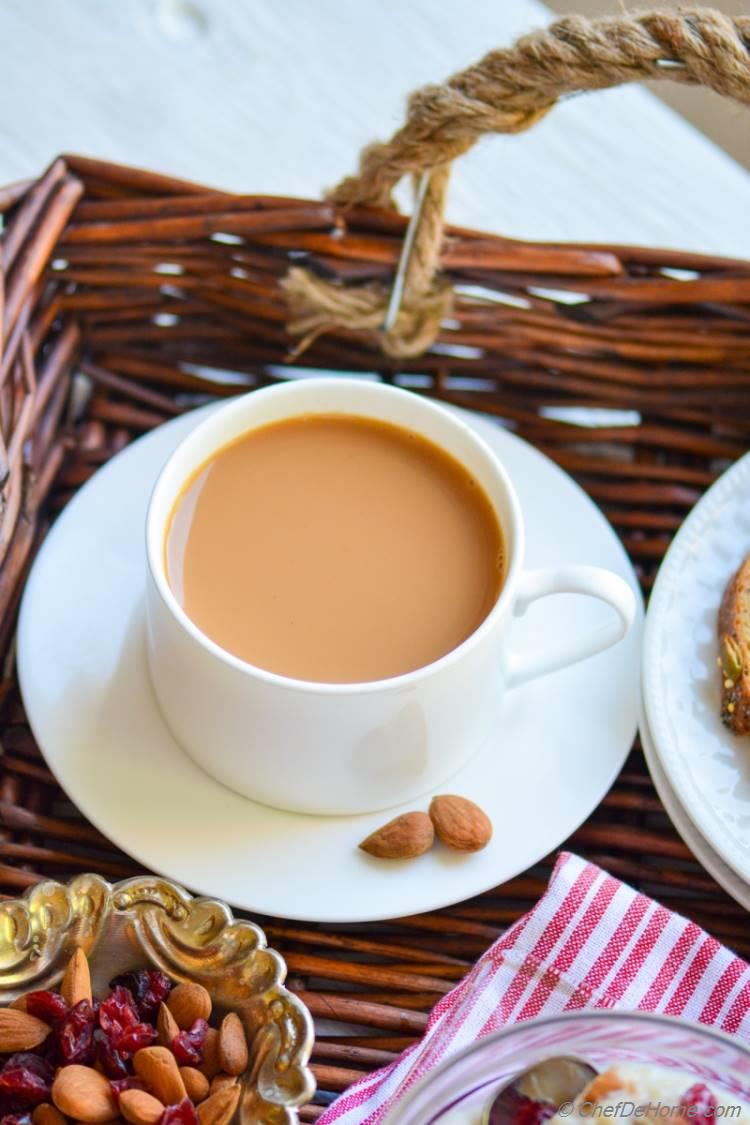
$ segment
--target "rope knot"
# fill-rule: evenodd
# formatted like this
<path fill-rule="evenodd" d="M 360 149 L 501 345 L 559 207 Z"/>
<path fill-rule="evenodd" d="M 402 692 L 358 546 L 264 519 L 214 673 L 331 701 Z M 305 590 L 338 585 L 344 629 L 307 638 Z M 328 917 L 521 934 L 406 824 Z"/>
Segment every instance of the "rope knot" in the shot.
<path fill-rule="evenodd" d="M 439 332 L 441 323 L 450 313 L 452 306 L 452 289 L 449 283 L 438 279 L 415 301 L 405 296 L 390 328 L 383 330 L 388 307 L 388 292 L 372 284 L 353 287 L 327 281 L 298 266 L 289 270 L 282 283 L 290 312 L 289 332 L 301 338 L 290 358 L 295 359 L 322 334 L 334 331 L 350 331 L 367 335 L 379 344 L 384 353 L 393 357 L 413 357 L 421 354 L 431 346 Z"/>

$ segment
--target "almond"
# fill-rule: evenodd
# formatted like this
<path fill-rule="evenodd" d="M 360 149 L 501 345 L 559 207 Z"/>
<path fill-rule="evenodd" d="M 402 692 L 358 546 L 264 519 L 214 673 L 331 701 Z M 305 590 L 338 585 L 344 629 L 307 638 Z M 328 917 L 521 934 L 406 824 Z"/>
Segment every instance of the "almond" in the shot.
<path fill-rule="evenodd" d="M 197 1069 L 192 1067 L 185 1066 L 179 1068 L 188 1096 L 193 1103 L 197 1104 L 206 1098 L 209 1093 L 209 1079 Z"/>
<path fill-rule="evenodd" d="M 249 1057 L 248 1046 L 244 1028 L 239 1016 L 234 1012 L 230 1012 L 223 1019 L 220 1027 L 218 1044 L 219 1060 L 222 1070 L 228 1074 L 234 1076 L 240 1075 L 247 1069 Z"/>
<path fill-rule="evenodd" d="M 410 812 L 401 815 L 392 820 L 366 838 L 359 846 L 363 851 L 378 858 L 399 859 L 415 858 L 430 849 L 434 839 L 434 830 L 432 822 L 428 814 L 421 812 Z"/>
<path fill-rule="evenodd" d="M 49 1103 L 44 1103 L 33 1109 L 32 1118 L 33 1125 L 66 1125 L 66 1120 L 63 1114 L 53 1105 Z"/>
<path fill-rule="evenodd" d="M 161 1003 L 158 1011 L 157 1022 L 158 1041 L 160 1045 L 171 1048 L 171 1046 L 180 1029 L 171 1012 L 165 1003 Z"/>
<path fill-rule="evenodd" d="M 81 1122 L 95 1124 L 111 1121 L 118 1117 L 118 1107 L 108 1079 L 93 1068 L 76 1064 L 72 1064 L 59 1070 L 52 1086 L 52 1099 L 56 1108 L 62 1113 Z"/>
<path fill-rule="evenodd" d="M 223 1087 L 210 1096 L 197 1107 L 197 1112 L 200 1125 L 227 1125 L 234 1114 L 240 1098 L 241 1088 L 237 1083 L 232 1085 Z"/>
<path fill-rule="evenodd" d="M 181 1102 L 187 1095 L 184 1082 L 180 1073 L 178 1065 L 170 1050 L 162 1046 L 141 1048 L 134 1056 L 134 1066 L 136 1073 L 153 1093 L 157 1097 L 167 1106 Z"/>
<path fill-rule="evenodd" d="M 0 1054 L 30 1051 L 37 1047 L 46 1039 L 50 1032 L 50 1028 L 46 1023 L 22 1010 L 13 1008 L 2 1008 L 0 1012 Z"/>
<path fill-rule="evenodd" d="M 130 1089 L 122 1092 L 119 1099 L 120 1114 L 132 1125 L 158 1125 L 164 1112 L 165 1105 L 153 1096 L 145 1091 L 136 1089 Z"/>
<path fill-rule="evenodd" d="M 197 1018 L 209 1020 L 211 1014 L 212 1004 L 210 994 L 202 985 L 193 982 L 178 984 L 171 992 L 167 1000 L 167 1005 L 177 1024 L 180 1029 L 189 1029 Z"/>
<path fill-rule="evenodd" d="M 203 1062 L 198 1069 L 210 1080 L 220 1072 L 221 1068 L 219 1060 L 218 1045 L 219 1033 L 215 1028 L 209 1027 L 206 1036 L 203 1047 Z"/>
<path fill-rule="evenodd" d="M 10 1008 L 16 1010 L 26 1011 L 27 997 L 28 993 L 24 993 L 11 1002 L 8 1006 Z"/>
<path fill-rule="evenodd" d="M 443 795 L 432 798 L 429 813 L 436 834 L 441 842 L 450 848 L 461 851 L 472 852 L 478 851 L 485 847 L 491 839 L 493 831 L 491 821 L 479 806 L 466 798 L 454 795 Z"/>
<path fill-rule="evenodd" d="M 219 1073 L 211 1080 L 209 1094 L 212 1095 L 224 1087 L 235 1085 L 237 1082 L 237 1077 L 223 1073 Z"/>
<path fill-rule="evenodd" d="M 72 956 L 65 971 L 59 991 L 70 1007 L 73 1007 L 82 1000 L 92 1001 L 92 992 L 89 966 L 87 957 L 83 949 L 79 947 Z"/>

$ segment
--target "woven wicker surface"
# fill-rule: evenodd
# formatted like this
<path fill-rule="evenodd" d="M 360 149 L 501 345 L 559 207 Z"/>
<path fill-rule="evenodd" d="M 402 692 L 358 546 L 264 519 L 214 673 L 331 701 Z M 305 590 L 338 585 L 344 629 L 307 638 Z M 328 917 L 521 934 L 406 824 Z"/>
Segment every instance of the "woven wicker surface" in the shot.
<path fill-rule="evenodd" d="M 290 347 L 280 281 L 292 263 L 332 281 L 390 285 L 406 222 L 392 212 L 358 209 L 339 214 L 327 203 L 228 195 L 146 173 L 72 157 L 57 160 L 39 181 L 0 191 L 6 222 L 2 246 L 4 303 L 0 393 L 0 468 L 3 478 L 0 535 L 0 644 L 4 661 L 0 703 L 3 755 L 0 764 L 0 891 L 13 895 L 41 878 L 93 869 L 119 878 L 138 869 L 76 814 L 47 771 L 25 719 L 14 676 L 12 642 L 15 611 L 25 573 L 51 519 L 98 467 L 140 433 L 203 402 L 282 379 Z M 305 367 L 371 374 L 503 419 L 574 475 L 609 517 L 630 553 L 647 594 L 669 539 L 702 492 L 726 465 L 746 450 L 750 433 L 750 264 L 640 248 L 540 245 L 447 229 L 439 266 L 457 290 L 452 318 L 427 356 L 406 360 L 385 359 L 372 340 L 345 330 L 319 337 L 295 363 Z M 313 1057 L 321 1093 L 300 1117 L 311 1121 L 330 1097 L 368 1069 L 381 1065 L 419 1034 L 430 1008 L 492 940 L 539 897 L 553 856 L 537 869 L 486 895 L 439 913 L 373 925 L 317 927 L 261 919 L 273 944 L 287 956 L 291 983 L 316 1015 L 340 1018 L 361 1028 L 356 1037 L 319 1036 Z M 680 909 L 744 954 L 750 952 L 745 915 L 694 862 L 666 819 L 637 747 L 614 789 L 569 846 Z M 618 410 L 595 429 L 565 420 L 566 407 Z M 216 371 L 240 372 L 241 382 L 222 383 Z"/>

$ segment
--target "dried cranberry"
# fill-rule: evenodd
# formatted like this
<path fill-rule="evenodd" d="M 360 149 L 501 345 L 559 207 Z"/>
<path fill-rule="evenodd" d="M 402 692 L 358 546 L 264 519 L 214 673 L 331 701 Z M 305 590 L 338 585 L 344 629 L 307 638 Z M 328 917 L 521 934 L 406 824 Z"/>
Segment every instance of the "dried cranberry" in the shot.
<path fill-rule="evenodd" d="M 512 1118 L 513 1125 L 540 1125 L 555 1115 L 556 1109 L 552 1103 L 532 1099 L 519 1094 L 516 1110 Z"/>
<path fill-rule="evenodd" d="M 128 1076 L 122 1078 L 111 1080 L 110 1085 L 115 1096 L 118 1101 L 121 1094 L 126 1090 L 136 1089 L 141 1090 L 145 1090 L 145 1085 L 140 1078 L 133 1076 Z"/>
<path fill-rule="evenodd" d="M 123 1028 L 132 1026 L 140 1022 L 133 995 L 126 986 L 116 986 L 107 998 L 101 1001 L 98 1016 L 99 1024 L 103 1031 L 110 1035 Z"/>
<path fill-rule="evenodd" d="M 0 1125 L 31 1125 L 32 1118 L 30 1114 L 26 1113 L 21 1113 L 17 1114 L 7 1114 L 0 1118 Z"/>
<path fill-rule="evenodd" d="M 0 1097 L 3 1101 L 14 1108 L 34 1107 L 50 1099 L 51 1083 L 27 1067 L 18 1066 L 11 1068 L 5 1067 L 0 1075 Z"/>
<path fill-rule="evenodd" d="M 52 1026 L 60 1020 L 67 1014 L 69 1007 L 67 1003 L 59 993 L 48 990 L 37 990 L 26 995 L 26 1008 L 27 1012 Z"/>
<path fill-rule="evenodd" d="M 186 1098 L 178 1104 L 169 1106 L 165 1109 L 161 1119 L 160 1125 L 198 1125 L 199 1121 L 195 1108 L 190 1098 Z"/>
<path fill-rule="evenodd" d="M 110 988 L 116 989 L 119 985 L 126 987 L 132 994 L 140 1019 L 144 1021 L 151 1021 L 155 1020 L 160 1004 L 166 1000 L 173 986 L 173 982 L 163 973 L 158 970 L 142 970 L 128 972 L 114 978 L 110 983 Z"/>
<path fill-rule="evenodd" d="M 96 1059 L 96 1046 L 93 1038 L 96 1016 L 92 1004 L 86 1000 L 81 1000 L 59 1023 L 52 1033 L 52 1056 L 62 1065 L 74 1064 L 91 1065 Z"/>
<path fill-rule="evenodd" d="M 197 1066 L 203 1063 L 203 1049 L 208 1029 L 208 1024 L 206 1020 L 200 1018 L 195 1020 L 190 1029 L 180 1031 L 173 1040 L 171 1046 L 172 1051 L 179 1065 L 184 1066 Z"/>
<path fill-rule="evenodd" d="M 697 1083 L 690 1088 L 682 1097 L 680 1101 L 681 1118 L 687 1117 L 692 1125 L 715 1125 L 718 1105 L 718 1099 L 705 1084 Z"/>
<path fill-rule="evenodd" d="M 118 1038 L 117 1043 L 118 1050 L 129 1055 L 134 1054 L 139 1050 L 150 1046 L 157 1037 L 157 1030 L 148 1023 L 139 1023 L 125 1030 Z"/>
<path fill-rule="evenodd" d="M 99 1025 L 108 1038 L 112 1048 L 121 1054 L 129 1055 L 142 1048 L 149 1046 L 156 1037 L 156 1030 L 149 1024 L 141 1022 L 130 990 L 123 985 L 115 987 L 111 994 L 101 1003 L 98 1015 Z"/>
<path fill-rule="evenodd" d="M 51 1085 L 54 1078 L 54 1069 L 50 1063 L 39 1055 L 28 1052 L 19 1052 L 10 1056 L 5 1062 L 2 1069 L 3 1073 L 7 1070 L 22 1067 L 27 1069 L 36 1074 Z"/>
<path fill-rule="evenodd" d="M 102 1030 L 98 1029 L 94 1033 L 94 1038 L 96 1045 L 96 1056 L 103 1072 L 109 1079 L 123 1079 L 131 1076 L 126 1056 L 115 1049 L 107 1035 Z"/>
<path fill-rule="evenodd" d="M 166 1001 L 173 987 L 173 982 L 162 972 L 158 970 L 147 970 L 148 986 L 143 996 L 139 1001 L 139 1011 L 143 1020 L 155 1020 L 161 1004 Z"/>

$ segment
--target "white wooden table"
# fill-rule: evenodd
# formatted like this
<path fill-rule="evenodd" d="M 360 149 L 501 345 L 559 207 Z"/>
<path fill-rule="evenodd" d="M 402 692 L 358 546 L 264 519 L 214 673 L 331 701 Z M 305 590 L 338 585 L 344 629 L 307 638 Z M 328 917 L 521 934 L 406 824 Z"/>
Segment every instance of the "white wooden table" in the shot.
<path fill-rule="evenodd" d="M 424 82 L 439 80 L 552 17 L 533 0 L 213 0 L 1 0 L 0 34 L 5 45 L 0 110 L 0 182 L 36 175 L 57 152 L 74 151 L 140 165 L 240 191 L 315 196 L 353 168 L 361 145 L 389 134 L 400 122 L 407 93 Z M 675 246 L 750 257 L 750 175 L 644 90 L 631 88 L 571 99 L 525 136 L 488 138 L 456 169 L 449 209 L 450 220 L 501 233 L 544 239 L 596 239 Z M 750 113 L 738 118 L 750 141 Z"/>

